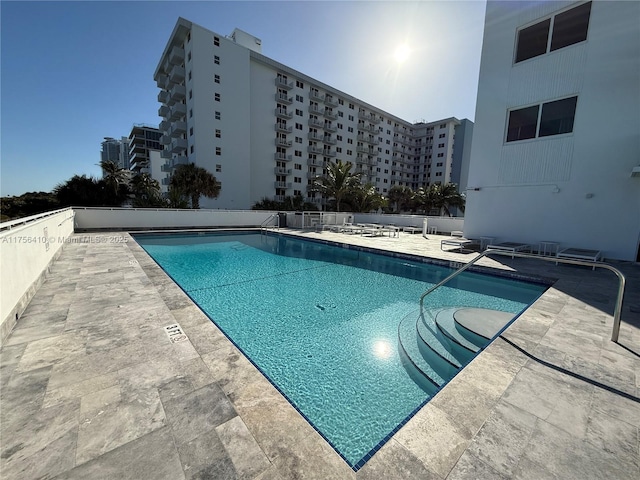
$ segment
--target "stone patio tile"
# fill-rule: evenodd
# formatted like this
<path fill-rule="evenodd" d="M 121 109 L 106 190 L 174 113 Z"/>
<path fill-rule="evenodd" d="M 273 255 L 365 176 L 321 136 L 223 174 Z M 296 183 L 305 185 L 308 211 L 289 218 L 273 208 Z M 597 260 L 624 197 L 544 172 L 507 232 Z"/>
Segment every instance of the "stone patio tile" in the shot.
<path fill-rule="evenodd" d="M 171 426 L 176 443 L 179 446 L 187 442 L 229 420 L 237 415 L 232 405 L 222 390 L 216 384 L 210 384 L 189 394 L 166 401 L 164 405 L 168 423 Z"/>
<path fill-rule="evenodd" d="M 88 395 L 118 385 L 117 377 L 115 373 L 110 373 L 103 375 L 98 375 L 89 379 L 65 385 L 59 388 L 52 388 L 50 384 L 46 391 L 43 403 L 44 408 L 63 402 Z"/>
<path fill-rule="evenodd" d="M 214 377 L 210 370 L 204 362 L 201 357 L 191 359 L 180 362 L 180 369 L 191 382 L 196 390 L 215 381 Z"/>
<path fill-rule="evenodd" d="M 69 307 L 67 306 L 63 308 L 58 308 L 52 307 L 44 312 L 24 314 L 20 317 L 14 329 L 14 332 L 20 329 L 27 328 L 37 327 L 52 326 L 65 323 L 67 316 Z"/>
<path fill-rule="evenodd" d="M 640 474 L 640 454 L 639 448 L 638 428 L 630 424 L 603 413 L 597 411 L 593 411 L 589 419 L 586 436 L 586 441 L 597 448 L 604 451 L 612 453 L 621 463 L 628 464 L 629 471 L 636 471 Z"/>
<path fill-rule="evenodd" d="M 546 422 L 539 420 L 524 454 L 527 461 L 538 465 L 541 469 L 549 472 L 549 477 L 561 479 L 574 479 L 578 480 L 603 479 L 630 480 L 638 478 L 638 470 L 629 469 L 628 464 L 620 463 L 618 458 L 612 453 L 593 446 L 589 443 L 574 437 Z"/>
<path fill-rule="evenodd" d="M 121 402 L 120 386 L 118 384 L 113 386 L 109 387 L 102 390 L 84 395 L 81 399 L 81 414 L 88 414 L 98 410 L 105 409 L 107 406 Z"/>
<path fill-rule="evenodd" d="M 185 330 L 195 326 L 212 323 L 210 319 L 195 305 L 191 304 L 192 305 L 177 309 L 172 309 L 171 312 L 176 322 L 180 324 Z"/>
<path fill-rule="evenodd" d="M 31 342 L 61 335 L 64 331 L 65 325 L 64 323 L 53 323 L 47 325 L 16 329 L 11 334 L 7 339 L 4 345 L 8 346 Z"/>
<path fill-rule="evenodd" d="M 172 343 L 166 335 L 162 327 L 161 332 L 164 337 L 161 341 L 145 341 L 145 350 L 148 358 L 169 358 L 179 362 L 200 358 L 198 353 L 189 339 L 176 343 Z"/>
<path fill-rule="evenodd" d="M 517 375 L 512 383 L 505 392 L 502 399 L 519 408 L 536 416 L 543 419 L 547 418 L 554 410 L 557 398 L 561 395 L 561 391 L 563 387 L 562 382 L 533 370 L 524 366 Z"/>
<path fill-rule="evenodd" d="M 55 480 L 83 480 L 87 479 L 98 480 L 138 480 L 146 478 L 180 480 L 185 478 L 182 468 L 170 431 L 169 427 L 163 427 L 125 444 L 58 476 Z"/>
<path fill-rule="evenodd" d="M 263 380 L 268 382 L 255 366 L 231 343 L 227 342 L 226 344 L 221 343 L 220 348 L 215 351 L 201 356 L 204 362 L 210 370 L 216 382 L 230 398 L 234 397 L 237 391 L 249 384 L 254 382 Z"/>
<path fill-rule="evenodd" d="M 566 357 L 566 353 L 559 350 L 555 348 L 544 345 L 538 345 L 531 354 L 537 359 L 551 364 L 559 367 L 562 365 Z"/>
<path fill-rule="evenodd" d="M 257 480 L 282 480 L 282 478 L 278 472 L 277 467 L 273 465 L 271 465 L 271 467 L 254 479 Z"/>
<path fill-rule="evenodd" d="M 30 342 L 22 355 L 21 359 L 16 368 L 16 372 L 24 372 L 47 366 L 53 365 L 66 358 L 85 353 L 86 337 L 82 332 L 72 332 L 56 336 Z"/>
<path fill-rule="evenodd" d="M 210 430 L 187 442 L 178 447 L 178 451 L 186 479 L 218 479 L 222 480 L 238 478 L 235 468 L 231 459 L 227 453 L 215 430 Z"/>
<path fill-rule="evenodd" d="M 22 420 L 12 419 L 11 425 L 3 425 L 2 444 L 2 452 L 0 456 L 0 469 L 3 479 L 15 479 L 38 478 L 46 475 L 53 476 L 73 466 L 78 429 L 79 401 L 72 401 L 49 408 L 45 408 Z"/>
<path fill-rule="evenodd" d="M 0 429 L 3 431 L 13 423 L 18 422 L 33 415 L 41 408 L 51 373 L 52 367 L 49 366 L 23 373 L 14 373 L 7 382 L 5 387 L 0 390 Z"/>
<path fill-rule="evenodd" d="M 141 392 L 143 393 L 150 389 L 157 389 L 177 379 L 182 377 L 178 363 L 169 358 L 154 358 L 139 363 L 127 366 L 117 371 L 116 375 L 118 379 L 124 401 L 134 401 Z"/>
<path fill-rule="evenodd" d="M 0 393 L 9 381 L 19 362 L 23 353 L 27 346 L 27 343 L 24 343 L 11 346 L 3 346 L 0 350 Z"/>
<path fill-rule="evenodd" d="M 487 418 L 486 422 L 471 442 L 466 452 L 488 465 L 494 470 L 505 476 L 511 476 L 528 443 L 536 423 L 537 417 L 505 402 L 500 402 Z"/>
<path fill-rule="evenodd" d="M 505 480 L 510 477 L 503 476 L 491 467 L 474 456 L 467 449 L 463 454 L 447 478 L 447 480 Z"/>
<path fill-rule="evenodd" d="M 376 480 L 380 479 L 391 480 L 417 479 L 432 480 L 438 480 L 442 478 L 427 468 L 418 458 L 396 441 L 392 439 L 381 448 L 357 473 L 356 478 L 359 480 Z"/>
<path fill-rule="evenodd" d="M 202 355 L 209 353 L 219 348 L 222 342 L 228 342 L 227 338 L 224 335 L 210 320 L 208 323 L 203 323 L 196 325 L 183 326 L 184 331 L 189 337 L 199 354 Z"/>
<path fill-rule="evenodd" d="M 469 444 L 473 434 L 456 425 L 443 410 L 430 403 L 421 410 L 404 426 L 395 434 L 394 439 L 417 457 L 425 465 L 443 478 L 447 476 Z"/>
<path fill-rule="evenodd" d="M 598 363 L 579 357 L 572 355 L 567 355 L 564 362 L 563 367 L 572 372 L 599 383 L 635 396 L 635 371 L 619 368 L 613 369 L 604 367 Z"/>
<path fill-rule="evenodd" d="M 139 395 L 135 401 L 114 403 L 103 410 L 84 412 L 80 422 L 76 455 L 76 461 L 78 465 L 93 459 L 120 446 L 132 441 L 166 425 L 165 414 L 157 391 L 149 390 L 145 396 Z"/>
<path fill-rule="evenodd" d="M 232 461 L 239 479 L 252 479 L 269 468 L 271 464 L 266 456 L 257 443 L 240 417 L 236 416 L 230 420 L 214 428 Z"/>
<path fill-rule="evenodd" d="M 640 369 L 640 358 L 632 355 L 625 351 L 618 350 L 618 352 L 603 349 L 598 363 L 608 370 L 616 370 L 620 369 L 638 372 Z"/>
<path fill-rule="evenodd" d="M 568 354 L 590 359 L 595 362 L 598 361 L 601 351 L 602 337 L 597 335 L 584 332 L 577 333 L 556 323 L 548 330 L 546 336 L 541 340 L 540 344 L 561 350 Z"/>
<path fill-rule="evenodd" d="M 594 392 L 592 405 L 594 410 L 606 414 L 619 420 L 621 420 L 640 428 L 640 401 L 638 401 L 639 396 L 634 396 L 635 400 L 613 392 L 604 389 L 596 388 Z"/>

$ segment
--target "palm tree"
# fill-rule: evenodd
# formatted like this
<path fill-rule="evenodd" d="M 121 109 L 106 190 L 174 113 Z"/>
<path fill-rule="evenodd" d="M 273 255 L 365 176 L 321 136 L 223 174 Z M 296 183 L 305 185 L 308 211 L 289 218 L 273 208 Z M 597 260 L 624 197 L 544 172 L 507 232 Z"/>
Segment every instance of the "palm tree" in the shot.
<path fill-rule="evenodd" d="M 421 208 L 427 215 L 436 206 L 436 200 L 432 186 L 429 187 L 420 187 L 414 194 L 412 199 L 415 204 L 417 208 Z"/>
<path fill-rule="evenodd" d="M 168 192 L 167 200 L 169 208 L 186 209 L 190 206 L 187 198 L 184 193 L 178 188 L 170 184 Z"/>
<path fill-rule="evenodd" d="M 113 200 L 112 195 L 107 194 L 104 180 L 98 180 L 92 177 L 75 175 L 66 181 L 55 186 L 53 192 L 62 207 L 69 206 L 98 206 L 113 205 Z"/>
<path fill-rule="evenodd" d="M 221 190 L 221 186 L 214 175 L 205 169 L 197 166 L 193 163 L 179 165 L 171 178 L 171 185 L 180 191 L 191 200 L 191 208 L 195 209 L 199 209 L 199 200 L 201 196 L 212 198 L 217 198 Z"/>
<path fill-rule="evenodd" d="M 398 213 L 409 209 L 414 195 L 414 193 L 410 187 L 396 185 L 391 188 L 388 193 L 388 199 L 390 203 L 394 206 L 393 211 Z"/>
<path fill-rule="evenodd" d="M 434 206 L 444 212 L 447 216 L 451 216 L 449 208 L 452 207 L 458 207 L 463 213 L 465 209 L 465 197 L 458 192 L 457 184 L 449 183 L 445 185 L 438 184 L 432 185 L 432 187 L 434 192 L 435 204 Z"/>
<path fill-rule="evenodd" d="M 342 201 L 354 187 L 360 186 L 360 173 L 351 173 L 352 163 L 350 162 L 343 163 L 340 159 L 334 163 L 329 161 L 326 168 L 327 172 L 325 176 L 319 176 L 314 179 L 310 191 L 320 192 L 329 198 L 334 198 L 336 205 L 336 211 L 340 211 Z"/>
<path fill-rule="evenodd" d="M 385 198 L 377 192 L 375 186 L 368 182 L 367 184 L 354 187 L 349 194 L 345 202 L 349 204 L 354 212 L 359 212 L 366 213 L 376 210 L 385 206 L 386 202 Z"/>
<path fill-rule="evenodd" d="M 130 180 L 130 171 L 122 168 L 115 162 L 107 160 L 103 160 L 97 165 L 101 167 L 103 174 L 103 179 L 107 187 L 113 194 L 116 198 L 122 195 L 122 190 L 127 188 Z"/>
<path fill-rule="evenodd" d="M 151 175 L 147 173 L 141 173 L 131 177 L 131 189 L 135 197 L 133 203 L 135 207 L 154 207 L 165 206 L 166 202 L 162 197 L 159 183 L 151 177 Z"/>

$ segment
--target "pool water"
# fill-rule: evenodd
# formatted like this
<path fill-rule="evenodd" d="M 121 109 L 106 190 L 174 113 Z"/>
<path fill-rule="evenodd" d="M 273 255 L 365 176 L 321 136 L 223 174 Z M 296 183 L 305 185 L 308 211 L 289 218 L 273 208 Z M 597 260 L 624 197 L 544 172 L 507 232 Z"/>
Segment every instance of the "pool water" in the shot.
<path fill-rule="evenodd" d="M 212 320 L 289 400 L 353 468 L 357 469 L 414 413 L 435 394 L 438 388 L 415 372 L 399 352 L 398 326 L 403 317 L 417 310 L 419 295 L 453 271 L 447 268 L 282 236 L 237 233 L 197 235 L 137 235 L 136 240 Z M 456 283 L 466 289 L 445 287 L 435 295 L 445 305 L 456 303 L 519 313 L 537 298 L 547 287 L 466 272 Z"/>

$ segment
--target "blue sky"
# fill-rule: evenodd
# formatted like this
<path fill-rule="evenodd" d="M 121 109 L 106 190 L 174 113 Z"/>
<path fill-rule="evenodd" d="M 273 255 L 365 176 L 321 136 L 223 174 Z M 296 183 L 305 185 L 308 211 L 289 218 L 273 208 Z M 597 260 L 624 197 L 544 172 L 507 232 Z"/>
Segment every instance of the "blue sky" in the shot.
<path fill-rule="evenodd" d="M 28 191 L 47 191 L 76 174 L 99 175 L 100 144 L 105 136 L 127 136 L 134 123 L 158 124 L 158 90 L 152 78 L 156 65 L 179 15 L 221 35 L 228 35 L 236 27 L 262 39 L 263 54 L 347 93 L 409 121 L 431 121 L 447 117 L 474 118 L 485 6 L 484 0 L 401 2 L 397 1 L 359 2 L 228 2 L 206 1 L 198 2 L 140 1 L 118 2 L 1 2 L 1 100 L 0 195 L 19 195 Z M 408 60 L 401 64 L 394 60 L 395 48 L 405 42 L 411 50 Z"/>

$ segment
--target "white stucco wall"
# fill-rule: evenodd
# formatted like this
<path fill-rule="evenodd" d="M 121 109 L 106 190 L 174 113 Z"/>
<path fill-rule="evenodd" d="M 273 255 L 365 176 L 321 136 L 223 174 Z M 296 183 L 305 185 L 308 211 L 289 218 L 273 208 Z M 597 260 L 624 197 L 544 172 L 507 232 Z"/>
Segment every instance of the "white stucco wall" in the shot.
<path fill-rule="evenodd" d="M 15 222 L 6 222 L 0 225 L 0 285 L 0 344 L 2 344 L 16 322 L 16 315 L 21 315 L 33 295 L 43 280 L 49 265 L 58 255 L 65 241 L 74 231 L 73 210 L 69 208 L 54 212 L 21 219 L 24 225 L 15 225 Z"/>
<path fill-rule="evenodd" d="M 517 29 L 575 3 L 572 2 L 489 2 L 487 6 L 478 95 L 470 163 L 464 233 L 466 237 L 492 236 L 504 241 L 536 242 L 545 240 L 561 242 L 561 247 L 576 247 L 602 250 L 604 257 L 628 260 L 636 259 L 640 234 L 640 178 L 630 178 L 630 171 L 640 160 L 640 2 L 593 2 L 587 40 L 513 65 Z M 542 138 L 504 143 L 509 109 L 574 95 L 578 96 L 573 133 Z"/>

